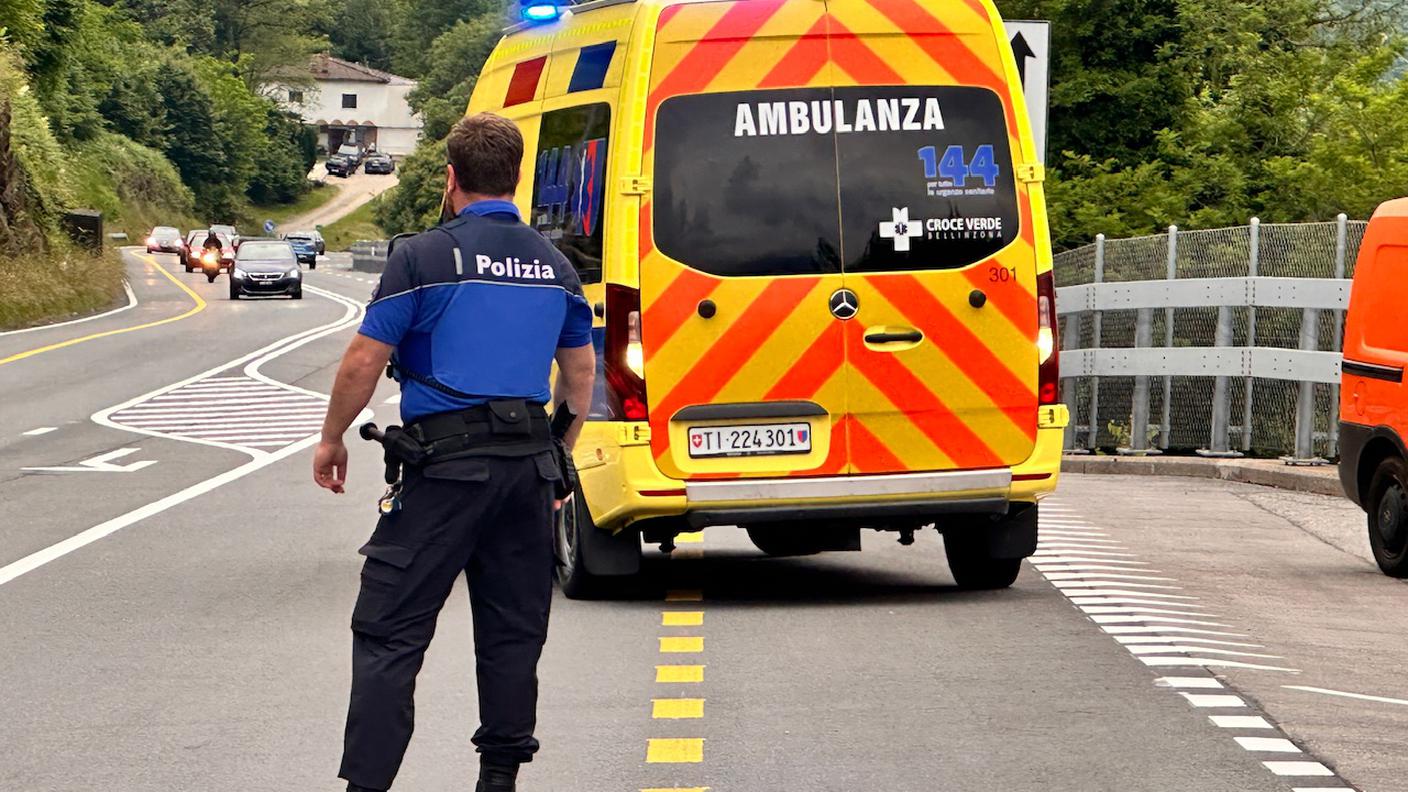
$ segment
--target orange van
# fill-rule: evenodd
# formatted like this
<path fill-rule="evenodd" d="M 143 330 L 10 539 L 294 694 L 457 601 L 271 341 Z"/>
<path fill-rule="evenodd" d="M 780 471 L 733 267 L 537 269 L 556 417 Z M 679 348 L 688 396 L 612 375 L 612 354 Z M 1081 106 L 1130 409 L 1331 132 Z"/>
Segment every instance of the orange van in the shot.
<path fill-rule="evenodd" d="M 1408 390 L 1404 384 L 1404 370 L 1408 360 L 1408 322 L 1404 322 L 1402 293 L 1408 278 L 1408 198 L 1382 204 L 1369 222 L 1358 256 L 1345 326 L 1340 413 L 1340 477 L 1346 495 L 1366 510 L 1369 538 L 1376 561 L 1384 572 L 1395 577 L 1408 577 L 1408 461 L 1404 438 L 1408 433 Z"/>
<path fill-rule="evenodd" d="M 976 589 L 1009 586 L 1036 545 L 1037 501 L 1056 487 L 1067 410 L 1058 400 L 1053 281 L 1043 182 L 1009 39 L 990 0 L 601 0 L 578 6 L 525 6 L 525 22 L 504 37 L 480 74 L 468 111 L 493 111 L 518 122 L 527 145 L 519 204 L 525 218 L 558 244 L 580 272 L 598 317 L 599 397 L 575 453 L 581 482 L 558 527 L 559 578 L 570 597 L 588 594 L 607 577 L 637 570 L 642 539 L 669 549 L 678 535 L 714 525 L 741 525 L 757 547 L 774 556 L 860 548 L 860 528 L 895 532 L 907 544 L 920 527 L 938 525 L 957 582 Z"/>

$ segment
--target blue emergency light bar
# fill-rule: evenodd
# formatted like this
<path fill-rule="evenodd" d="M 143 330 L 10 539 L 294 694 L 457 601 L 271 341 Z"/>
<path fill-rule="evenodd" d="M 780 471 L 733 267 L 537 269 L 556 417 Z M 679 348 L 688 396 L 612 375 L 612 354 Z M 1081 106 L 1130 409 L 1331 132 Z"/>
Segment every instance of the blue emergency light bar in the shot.
<path fill-rule="evenodd" d="M 547 2 L 535 2 L 529 0 L 520 4 L 520 14 L 524 20 L 531 23 L 546 22 L 558 19 L 562 12 L 562 7 L 555 3 Z"/>

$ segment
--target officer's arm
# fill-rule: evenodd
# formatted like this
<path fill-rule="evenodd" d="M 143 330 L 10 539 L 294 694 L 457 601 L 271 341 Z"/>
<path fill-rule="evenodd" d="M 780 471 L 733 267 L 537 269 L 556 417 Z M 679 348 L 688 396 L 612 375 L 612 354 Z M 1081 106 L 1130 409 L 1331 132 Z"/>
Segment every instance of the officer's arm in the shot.
<path fill-rule="evenodd" d="M 567 401 L 577 419 L 565 437 L 565 443 L 570 449 L 575 443 L 585 418 L 591 407 L 596 365 L 596 355 L 593 345 L 589 343 L 583 346 L 557 349 L 556 358 L 559 372 L 556 390 L 556 398 Z"/>
<path fill-rule="evenodd" d="M 343 357 L 334 385 L 322 433 L 323 442 L 339 442 L 351 424 L 370 401 L 380 377 L 385 369 L 394 347 L 364 335 L 358 333 L 353 339 Z"/>

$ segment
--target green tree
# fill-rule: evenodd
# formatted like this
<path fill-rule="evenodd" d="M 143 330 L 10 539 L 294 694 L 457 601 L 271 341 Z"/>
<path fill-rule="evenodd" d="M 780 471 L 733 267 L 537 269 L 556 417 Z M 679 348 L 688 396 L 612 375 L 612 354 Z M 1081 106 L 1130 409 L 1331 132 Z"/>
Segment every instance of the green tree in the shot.
<path fill-rule="evenodd" d="M 388 38 L 396 21 L 402 16 L 404 3 L 400 0 L 345 0 L 336 6 L 330 17 L 326 31 L 333 56 L 382 70 L 392 70 L 391 46 Z"/>

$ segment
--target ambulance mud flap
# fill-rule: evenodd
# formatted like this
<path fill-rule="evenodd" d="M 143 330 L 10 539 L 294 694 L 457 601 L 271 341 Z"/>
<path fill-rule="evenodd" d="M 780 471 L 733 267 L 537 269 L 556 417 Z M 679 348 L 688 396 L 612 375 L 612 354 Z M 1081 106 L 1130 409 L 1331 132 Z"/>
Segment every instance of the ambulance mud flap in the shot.
<path fill-rule="evenodd" d="M 981 534 L 986 540 L 987 557 L 995 559 L 1023 559 L 1032 556 L 1037 548 L 1039 507 L 1035 504 L 1013 503 L 1006 515 L 966 515 L 939 521 L 938 526 L 946 537 L 951 534 Z"/>
<path fill-rule="evenodd" d="M 589 574 L 606 577 L 618 577 L 635 575 L 640 571 L 641 563 L 640 535 L 638 531 L 628 528 L 612 534 L 598 527 L 588 519 L 579 527 L 580 559 Z"/>

